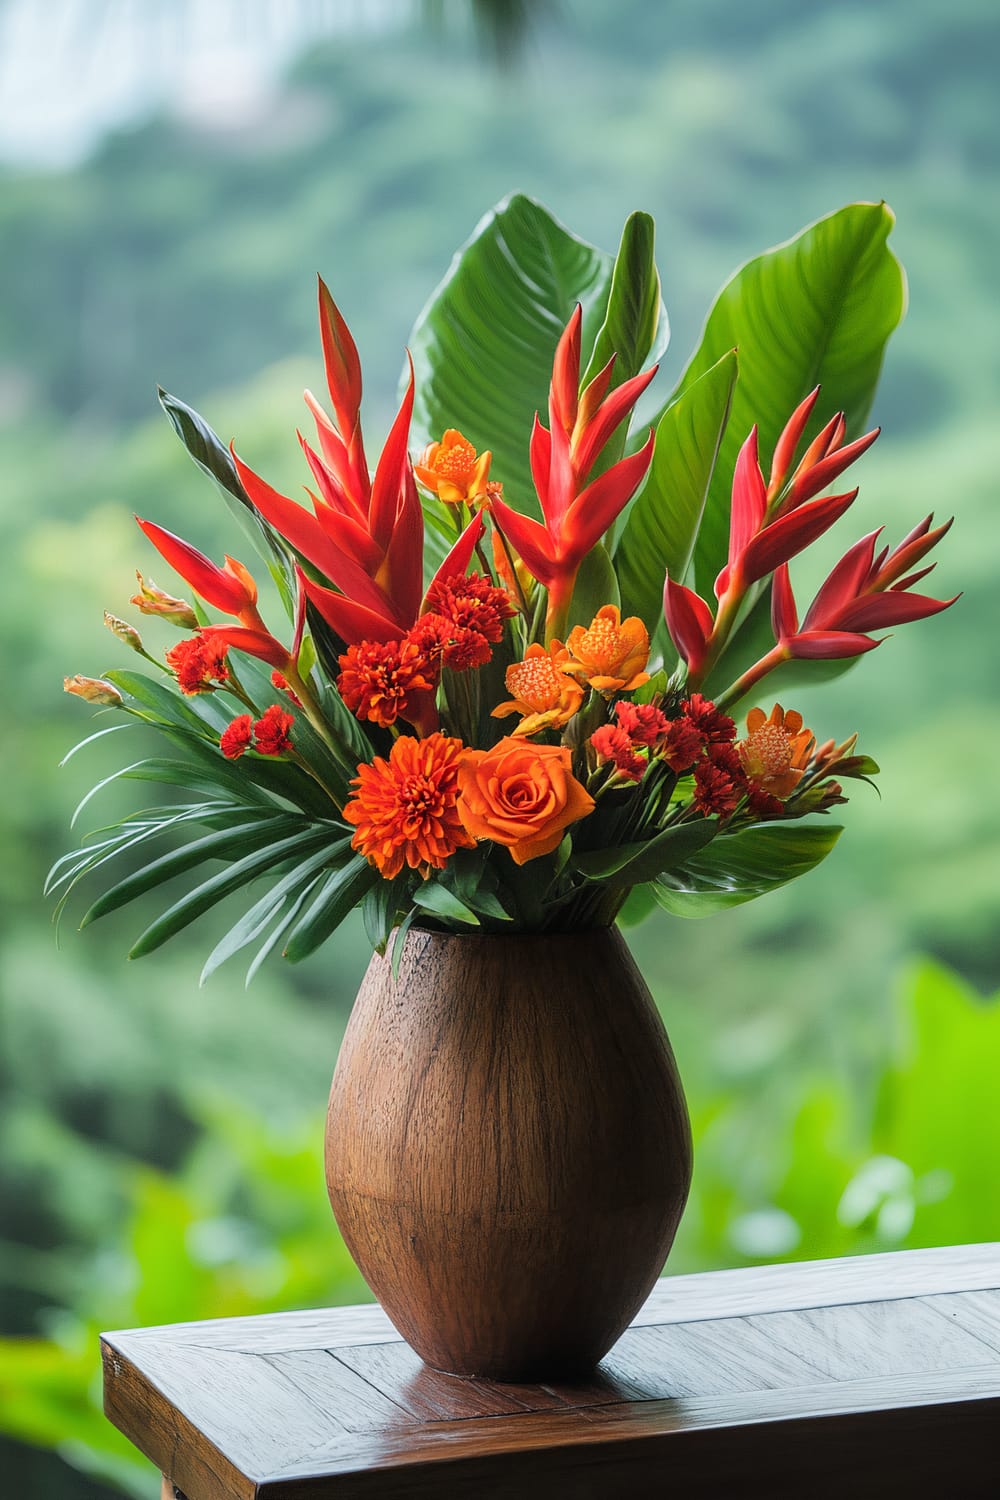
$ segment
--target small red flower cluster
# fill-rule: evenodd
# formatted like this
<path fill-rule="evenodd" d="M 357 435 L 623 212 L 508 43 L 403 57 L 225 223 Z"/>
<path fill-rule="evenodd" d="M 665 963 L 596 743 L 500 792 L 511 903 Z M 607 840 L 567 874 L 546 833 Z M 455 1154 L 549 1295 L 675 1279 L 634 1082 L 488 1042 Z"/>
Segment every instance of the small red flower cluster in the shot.
<path fill-rule="evenodd" d="M 180 690 L 186 695 L 214 691 L 213 682 L 228 681 L 229 673 L 226 663 L 228 645 L 201 635 L 196 635 L 180 641 L 165 653 L 166 661 L 175 674 Z"/>
<path fill-rule="evenodd" d="M 292 744 L 290 734 L 295 717 L 282 709 L 280 705 L 273 703 L 255 723 L 249 713 L 241 715 L 232 720 L 220 737 L 220 747 L 224 756 L 231 760 L 239 759 L 248 749 L 255 749 L 260 755 L 279 756 L 290 750 Z"/>
<path fill-rule="evenodd" d="M 433 583 L 425 601 L 426 611 L 401 640 L 385 642 L 361 641 L 339 658 L 338 690 L 354 716 L 389 727 L 399 718 L 419 726 L 427 720 L 428 696 L 437 688 L 441 663 L 458 672 L 483 666 L 491 657 L 493 645 L 502 639 L 504 621 L 516 613 L 505 590 L 494 585 L 488 577 L 474 573 L 468 576 L 450 575 Z"/>
<path fill-rule="evenodd" d="M 516 614 L 507 591 L 494 585 L 487 575 L 473 573 L 467 576 L 455 574 L 434 581 L 424 601 L 425 612 L 413 629 L 425 640 L 439 644 L 444 664 L 453 670 L 462 671 L 483 665 L 491 658 L 490 646 L 502 640 L 504 621 Z"/>

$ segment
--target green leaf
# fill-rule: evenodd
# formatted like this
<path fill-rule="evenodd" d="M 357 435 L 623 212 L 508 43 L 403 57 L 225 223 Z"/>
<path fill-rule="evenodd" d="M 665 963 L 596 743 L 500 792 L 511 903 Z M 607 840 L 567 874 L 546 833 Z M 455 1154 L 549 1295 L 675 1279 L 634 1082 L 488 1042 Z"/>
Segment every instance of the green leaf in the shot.
<path fill-rule="evenodd" d="M 206 421 L 193 408 L 158 387 L 160 404 L 192 459 L 218 486 L 230 510 L 267 565 L 289 616 L 293 616 L 295 595 L 294 574 L 289 553 L 274 531 L 257 513 L 239 478 L 230 452 Z"/>
<path fill-rule="evenodd" d="M 302 819 L 279 813 L 275 817 L 257 818 L 226 830 L 211 833 L 179 849 L 170 851 L 132 874 L 102 894 L 83 916 L 80 925 L 81 929 L 159 885 L 210 859 L 229 859 L 272 845 L 279 839 L 302 831 Z"/>
<path fill-rule="evenodd" d="M 605 849 L 588 851 L 579 855 L 575 861 L 576 869 L 587 878 L 612 888 L 640 885 L 681 864 L 713 839 L 718 831 L 718 822 L 709 818 L 668 828 L 648 840 Z"/>
<path fill-rule="evenodd" d="M 845 411 L 848 439 L 860 434 L 870 408 L 886 344 L 906 305 L 903 271 L 886 243 L 895 218 L 884 203 L 854 203 L 818 221 L 791 240 L 746 263 L 723 288 L 709 316 L 700 346 L 681 379 L 677 394 L 684 393 L 732 347 L 739 349 L 739 378 L 695 553 L 696 587 L 706 599 L 727 554 L 731 483 L 737 452 L 754 423 L 758 423 L 761 460 L 766 475 L 775 442 L 790 413 L 817 383 L 823 386 L 806 436 L 812 435 L 838 410 Z"/>
<path fill-rule="evenodd" d="M 356 855 L 350 862 L 324 879 L 315 898 L 293 929 L 284 949 L 284 957 L 294 963 L 306 957 L 324 942 L 354 908 L 380 876 L 363 855 Z"/>
<path fill-rule="evenodd" d="M 638 211 L 631 214 L 625 224 L 613 270 L 605 320 L 598 334 L 582 380 L 585 385 L 604 367 L 612 355 L 616 356 L 609 391 L 641 372 L 648 359 L 652 364 L 661 358 L 669 341 L 669 324 L 660 294 L 660 281 L 654 260 L 655 225 L 651 215 Z M 623 423 L 592 473 L 598 474 L 619 458 L 624 450 L 627 424 Z"/>
<path fill-rule="evenodd" d="M 642 617 L 652 635 L 661 618 L 665 575 L 681 582 L 688 569 L 728 418 L 737 375 L 737 351 L 729 350 L 668 407 L 657 424 L 653 459 L 646 480 L 630 509 L 614 556 L 621 589 L 624 614 Z"/>
<path fill-rule="evenodd" d="M 758 824 L 733 834 L 720 836 L 713 844 L 655 880 L 652 889 L 658 904 L 676 916 L 701 917 L 752 900 L 813 869 L 827 856 L 843 830 L 838 825 L 776 824 Z"/>
<path fill-rule="evenodd" d="M 175 686 L 168 686 L 139 672 L 124 670 L 114 670 L 105 674 L 108 681 L 166 722 L 199 734 L 216 738 L 229 721 L 229 714 L 212 702 L 212 694 L 197 695 L 186 701 Z"/>
<path fill-rule="evenodd" d="M 380 953 L 384 951 L 398 914 L 404 903 L 408 904 L 407 888 L 409 883 L 409 871 L 393 880 L 379 879 L 368 891 L 362 902 L 362 915 L 366 933 L 373 948 Z"/>
<path fill-rule="evenodd" d="M 639 925 L 656 909 L 656 900 L 648 883 L 631 889 L 618 915 L 617 921 L 619 926 L 626 929 Z"/>
<path fill-rule="evenodd" d="M 585 557 L 580 567 L 574 588 L 567 622 L 570 628 L 578 624 L 589 625 L 603 605 L 620 603 L 618 580 L 608 552 L 603 544 L 597 543 Z"/>
<path fill-rule="evenodd" d="M 558 339 L 578 301 L 584 308 L 584 351 L 589 350 L 606 314 L 612 274 L 612 258 L 572 235 L 538 203 L 518 193 L 500 203 L 477 226 L 418 319 L 409 340 L 416 376 L 412 447 L 440 439 L 445 428 L 458 427 L 477 449 L 493 451 L 492 477 L 505 483 L 505 498 L 518 510 L 539 514 L 527 457 L 534 412 L 546 410 L 553 355 Z"/>
<path fill-rule="evenodd" d="M 301 829 L 289 837 L 277 841 L 238 860 L 180 899 L 146 929 L 130 950 L 129 958 L 138 958 L 153 951 L 225 897 L 242 888 L 257 876 L 275 872 L 286 859 L 297 859 L 302 875 L 336 858 L 338 849 L 343 847 L 342 831 L 336 824 L 321 828 L 314 824 L 312 834 Z"/>
<path fill-rule="evenodd" d="M 480 926 L 479 918 L 474 911 L 449 890 L 435 881 L 429 879 L 415 890 L 412 898 L 415 905 L 438 916 L 447 921 L 459 922 L 464 925 Z"/>

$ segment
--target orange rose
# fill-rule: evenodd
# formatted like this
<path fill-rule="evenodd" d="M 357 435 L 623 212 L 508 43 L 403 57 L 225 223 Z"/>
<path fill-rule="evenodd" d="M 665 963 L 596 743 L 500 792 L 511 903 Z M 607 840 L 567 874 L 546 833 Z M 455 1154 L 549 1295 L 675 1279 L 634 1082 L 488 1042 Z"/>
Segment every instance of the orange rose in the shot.
<path fill-rule="evenodd" d="M 518 865 L 551 852 L 559 843 L 567 826 L 592 812 L 595 801 L 571 773 L 571 752 L 567 747 L 539 746 L 508 736 L 489 751 L 466 751 L 460 762 L 458 812 L 465 829 L 477 839 L 486 839 L 507 846 Z"/>

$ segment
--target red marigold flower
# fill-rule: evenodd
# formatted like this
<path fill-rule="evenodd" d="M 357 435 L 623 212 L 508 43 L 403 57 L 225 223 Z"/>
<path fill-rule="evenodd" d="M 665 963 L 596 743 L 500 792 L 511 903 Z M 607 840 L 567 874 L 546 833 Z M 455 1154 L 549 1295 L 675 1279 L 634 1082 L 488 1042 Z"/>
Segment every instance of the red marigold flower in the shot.
<path fill-rule="evenodd" d="M 296 707 L 301 708 L 302 704 L 299 698 L 292 689 L 283 673 L 275 667 L 271 674 L 271 683 L 278 690 L 286 694 L 290 700 Z"/>
<path fill-rule="evenodd" d="M 463 671 L 482 666 L 490 660 L 492 653 L 490 642 L 477 630 L 455 624 L 440 614 L 432 613 L 422 616 L 406 638 L 414 641 L 432 661 L 437 659 L 454 671 Z"/>
<path fill-rule="evenodd" d="M 698 759 L 706 747 L 706 737 L 691 719 L 682 717 L 669 723 L 666 735 L 660 747 L 660 754 L 666 763 L 675 774 L 681 775 L 688 771 Z"/>
<path fill-rule="evenodd" d="M 648 765 L 646 758 L 637 754 L 627 732 L 617 725 L 606 724 L 594 732 L 589 741 L 602 762 L 613 762 L 618 773 L 633 781 L 640 781 Z"/>
<path fill-rule="evenodd" d="M 190 695 L 213 690 L 212 681 L 227 681 L 229 676 L 226 660 L 229 645 L 199 636 L 183 639 L 165 653 L 166 661 L 175 674 L 182 693 Z"/>
<path fill-rule="evenodd" d="M 272 704 L 254 725 L 254 748 L 263 755 L 278 756 L 291 749 L 290 731 L 294 723 L 294 716 L 282 709 L 280 705 Z"/>
<path fill-rule="evenodd" d="M 434 580 L 424 600 L 425 611 L 443 616 L 453 625 L 476 631 L 494 645 L 502 639 L 504 621 L 517 613 L 506 590 L 495 586 L 487 575 L 473 573 L 469 575 L 453 574 Z"/>
<path fill-rule="evenodd" d="M 661 710 L 651 704 L 636 704 L 626 700 L 619 700 L 615 705 L 615 713 L 619 727 L 624 730 L 634 745 L 651 748 L 659 744 L 670 727 L 669 722 Z"/>
<path fill-rule="evenodd" d="M 705 698 L 699 693 L 695 693 L 681 703 L 682 713 L 700 730 L 709 744 L 729 742 L 735 740 L 736 730 L 735 722 L 728 716 L 718 710 L 713 702 Z"/>
<path fill-rule="evenodd" d="M 728 817 L 734 812 L 744 794 L 744 787 L 724 768 L 707 756 L 696 765 L 694 772 L 695 784 L 694 806 L 705 816 L 717 815 L 721 817 Z"/>
<path fill-rule="evenodd" d="M 339 658 L 341 672 L 337 680 L 337 687 L 345 703 L 356 716 L 389 728 L 399 716 L 412 723 L 423 716 L 426 700 L 421 704 L 421 695 L 433 693 L 436 682 L 436 670 L 418 642 L 409 637 L 403 640 L 384 643 L 367 641 L 349 647 L 347 653 Z"/>
<path fill-rule="evenodd" d="M 400 735 L 393 746 L 388 760 L 378 756 L 372 764 L 359 764 L 357 777 L 351 782 L 356 792 L 344 808 L 344 818 L 357 827 L 351 845 L 365 855 L 386 879 L 392 879 L 406 866 L 427 875 L 431 868 L 442 869 L 455 849 L 474 847 L 475 841 L 466 831 L 457 813 L 458 761 L 464 750 L 461 740 L 435 733 L 422 740 Z"/>
<path fill-rule="evenodd" d="M 234 718 L 222 733 L 220 739 L 220 748 L 225 757 L 232 760 L 240 758 L 251 745 L 253 734 L 253 723 L 251 715 L 247 713 Z"/>

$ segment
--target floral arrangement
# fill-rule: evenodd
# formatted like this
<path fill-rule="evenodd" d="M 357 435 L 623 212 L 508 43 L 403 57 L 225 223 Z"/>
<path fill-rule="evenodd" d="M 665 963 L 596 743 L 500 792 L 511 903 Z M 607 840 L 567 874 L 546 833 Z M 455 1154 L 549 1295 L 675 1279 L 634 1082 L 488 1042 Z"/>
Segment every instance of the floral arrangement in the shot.
<path fill-rule="evenodd" d="M 925 519 L 893 547 L 873 529 L 843 552 L 802 614 L 788 566 L 851 509 L 859 492 L 839 482 L 878 436 L 861 430 L 888 334 L 902 310 L 902 277 L 884 242 L 891 219 L 883 205 L 852 205 L 742 269 L 723 291 L 681 384 L 652 420 L 638 420 L 664 329 L 648 216 L 632 216 L 614 262 L 571 236 L 530 200 L 515 197 L 484 220 L 416 327 L 399 411 L 372 471 L 361 428 L 361 363 L 345 319 L 320 281 L 319 324 L 332 415 L 307 391 L 317 439 L 299 438 L 311 482 L 306 504 L 279 493 L 184 404 L 160 393 L 175 429 L 249 531 L 275 587 L 266 611 L 248 566 L 230 556 L 220 565 L 151 519 L 138 526 L 194 597 L 174 597 L 140 576 L 133 608 L 184 632 L 165 652 L 148 650 L 136 627 L 108 614 L 108 627 L 151 668 L 66 679 L 67 691 L 160 732 L 173 753 L 138 760 L 117 774 L 180 787 L 181 795 L 108 829 L 56 864 L 49 883 L 65 897 L 81 877 L 129 854 L 132 868 L 90 906 L 85 923 L 208 861 L 224 862 L 150 924 L 131 952 L 148 953 L 225 896 L 261 885 L 205 967 L 256 943 L 251 972 L 278 944 L 291 960 L 313 951 L 357 905 L 376 948 L 414 922 L 460 931 L 573 930 L 660 907 L 692 916 L 750 899 L 816 866 L 838 837 L 827 817 L 849 779 L 869 779 L 879 768 L 849 737 L 806 726 L 789 693 L 818 673 L 842 669 L 880 644 L 875 632 L 936 613 L 951 604 L 914 591 L 946 526 Z M 185 841 L 149 860 L 149 841 L 180 832 Z M 549 286 L 538 268 L 546 254 L 558 263 Z M 286 628 L 267 623 L 284 604 Z"/>

